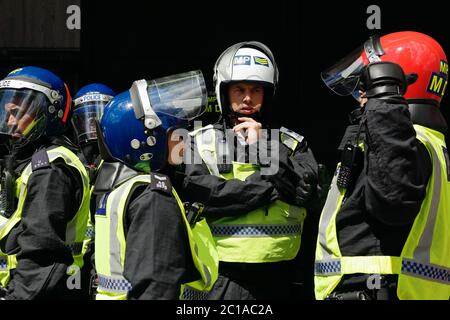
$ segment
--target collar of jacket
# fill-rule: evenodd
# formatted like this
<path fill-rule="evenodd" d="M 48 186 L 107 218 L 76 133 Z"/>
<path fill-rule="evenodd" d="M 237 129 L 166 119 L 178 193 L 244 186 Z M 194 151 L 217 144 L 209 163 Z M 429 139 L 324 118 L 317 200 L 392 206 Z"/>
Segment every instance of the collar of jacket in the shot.
<path fill-rule="evenodd" d="M 422 103 L 413 101 L 408 101 L 409 111 L 411 115 L 411 119 L 414 124 L 421 125 L 440 132 L 444 134 L 446 133 L 448 128 L 447 123 L 440 110 L 438 106 L 433 104 Z"/>

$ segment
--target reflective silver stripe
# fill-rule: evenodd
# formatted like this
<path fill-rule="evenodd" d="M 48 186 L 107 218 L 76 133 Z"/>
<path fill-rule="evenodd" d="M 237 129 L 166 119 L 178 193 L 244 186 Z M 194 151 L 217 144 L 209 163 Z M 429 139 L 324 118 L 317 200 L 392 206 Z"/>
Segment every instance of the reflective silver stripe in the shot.
<path fill-rule="evenodd" d="M 196 136 L 196 144 L 200 155 L 202 159 L 205 163 L 209 170 L 211 174 L 220 177 L 220 174 L 218 169 L 216 156 L 215 149 L 215 133 L 214 129 L 209 129 Z M 214 151 L 208 148 L 204 149 L 205 145 L 209 147 L 214 146 Z"/>
<path fill-rule="evenodd" d="M 421 278 L 428 280 L 439 282 L 449 285 L 450 283 L 450 268 L 444 268 L 440 266 L 429 264 L 421 263 L 408 259 L 404 258 L 402 261 L 402 273 Z"/>
<path fill-rule="evenodd" d="M 111 277 L 98 274 L 99 280 L 99 288 L 103 290 L 103 291 L 115 293 L 127 293 L 130 289 L 131 291 L 132 287 L 128 280 L 123 277 L 124 276 Z"/>
<path fill-rule="evenodd" d="M 121 277 L 123 273 L 121 262 L 120 253 L 120 242 L 117 236 L 117 232 L 119 212 L 118 213 L 119 205 L 122 196 L 122 192 L 116 192 L 112 198 L 111 197 L 107 198 L 109 203 L 111 200 L 110 211 L 110 269 L 111 275 L 117 277 Z"/>
<path fill-rule="evenodd" d="M 295 151 L 295 149 L 297 146 L 299 142 L 295 139 L 288 135 L 284 133 L 281 133 L 281 142 L 292 151 Z"/>
<path fill-rule="evenodd" d="M 341 194 L 337 185 L 337 177 L 339 173 L 339 166 L 336 170 L 330 186 L 330 188 L 322 213 L 319 226 L 319 244 L 322 251 L 322 258 L 326 259 L 331 257 L 332 253 L 331 249 L 328 247 L 326 233 L 327 228 L 332 218 L 335 211 L 340 207 L 339 198 Z"/>
<path fill-rule="evenodd" d="M 213 224 L 210 226 L 213 236 L 221 236 L 244 237 L 258 237 L 275 236 L 279 236 L 295 234 L 300 234 L 301 230 L 301 225 L 297 223 L 298 224 L 281 224 L 277 225 L 273 224 L 261 225 L 215 225 Z"/>
<path fill-rule="evenodd" d="M 68 244 L 64 245 L 71 251 L 72 255 L 77 255 L 81 254 L 83 245 L 83 242 L 75 242 L 77 243 Z"/>
<path fill-rule="evenodd" d="M 3 229 L 3 228 L 8 222 L 10 220 L 2 216 L 0 216 L 0 230 Z"/>
<path fill-rule="evenodd" d="M 212 279 L 211 274 L 207 266 L 208 265 L 206 265 L 202 263 L 203 272 L 204 272 L 206 278 L 205 281 L 206 281 L 205 284 L 206 287 L 209 287 L 210 284 Z M 199 257 L 199 252 L 197 243 L 194 242 L 194 252 L 199 262 L 200 261 L 201 263 L 201 259 Z"/>
<path fill-rule="evenodd" d="M 190 287 L 186 285 L 183 292 L 182 299 L 185 300 L 207 300 L 209 295 L 208 292 L 200 291 L 194 288 Z"/>
<path fill-rule="evenodd" d="M 413 255 L 415 261 L 425 264 L 430 264 L 430 255 L 431 247 L 433 239 L 434 232 L 434 228 L 436 221 L 440 199 L 441 193 L 441 166 L 440 161 L 433 147 L 433 145 L 426 136 L 418 132 L 417 131 L 417 135 L 429 142 L 432 155 L 433 159 L 433 168 L 434 182 L 432 198 L 430 209 L 427 215 L 427 221 L 423 232 L 416 248 Z"/>
<path fill-rule="evenodd" d="M 210 284 L 212 279 L 211 274 L 208 268 L 205 264 L 202 263 L 203 273 L 204 271 L 205 277 L 205 286 L 208 287 L 209 287 Z M 194 242 L 194 253 L 199 261 L 201 262 L 201 260 L 199 257 L 199 251 L 197 243 Z"/>
<path fill-rule="evenodd" d="M 211 274 L 209 270 L 205 264 L 202 264 L 203 269 L 205 276 L 206 280 L 205 278 L 205 287 L 209 287 L 211 283 L 212 278 L 211 275 Z"/>
<path fill-rule="evenodd" d="M 207 166 L 210 171 L 211 174 L 218 177 L 220 176 L 220 172 L 219 172 L 216 160 L 215 154 L 212 152 L 208 150 L 204 150 L 201 152 L 201 156 L 203 160 Z"/>
<path fill-rule="evenodd" d="M 323 260 L 316 260 L 315 263 L 315 272 L 314 270 L 315 275 L 327 275 L 325 276 L 334 275 L 340 275 L 341 273 L 341 263 L 340 259 L 325 259 Z"/>

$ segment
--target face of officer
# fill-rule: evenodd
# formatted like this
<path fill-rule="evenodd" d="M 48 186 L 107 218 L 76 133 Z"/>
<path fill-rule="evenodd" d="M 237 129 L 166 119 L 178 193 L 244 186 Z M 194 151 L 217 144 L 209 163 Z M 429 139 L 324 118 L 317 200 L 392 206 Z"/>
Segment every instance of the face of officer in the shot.
<path fill-rule="evenodd" d="M 10 129 L 12 138 L 14 139 L 18 139 L 22 137 L 24 133 L 26 133 L 30 130 L 27 130 L 32 123 L 35 119 L 35 115 L 27 113 L 23 113 L 22 108 L 12 102 L 5 104 L 5 108 L 7 120 L 7 125 Z"/>
<path fill-rule="evenodd" d="M 230 85 L 228 89 L 228 96 L 230 103 L 231 107 L 234 111 L 243 115 L 244 116 L 248 116 L 260 111 L 263 102 L 264 94 L 264 89 L 262 85 L 257 83 L 247 82 L 238 82 Z"/>

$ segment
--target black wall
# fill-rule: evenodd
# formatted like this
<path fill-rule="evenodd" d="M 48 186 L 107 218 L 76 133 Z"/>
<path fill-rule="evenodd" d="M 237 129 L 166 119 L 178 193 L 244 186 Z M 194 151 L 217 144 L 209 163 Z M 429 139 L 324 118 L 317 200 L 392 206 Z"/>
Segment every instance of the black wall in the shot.
<path fill-rule="evenodd" d="M 428 4 L 405 1 L 390 2 L 386 1 L 294 1 L 280 0 L 268 2 L 232 1 L 164 1 L 160 0 L 144 1 L 132 0 L 116 2 L 108 1 L 81 0 L 82 23 L 80 48 L 69 49 L 60 47 L 51 48 L 27 47 L 27 39 L 21 41 L 21 48 L 10 48 L 0 47 L 0 77 L 4 77 L 9 70 L 26 65 L 39 65 L 53 70 L 67 82 L 73 94 L 83 85 L 94 82 L 103 82 L 118 92 L 127 90 L 135 79 L 153 78 L 201 68 L 205 76 L 208 87 L 212 90 L 212 70 L 214 62 L 221 52 L 230 45 L 240 41 L 257 40 L 267 44 L 275 54 L 280 70 L 280 80 L 277 96 L 275 118 L 280 123 L 305 135 L 318 160 L 332 169 L 338 159 L 336 148 L 347 122 L 347 114 L 356 107 L 356 102 L 350 97 L 338 97 L 326 88 L 320 79 L 320 72 L 361 44 L 371 35 L 404 30 L 417 30 L 428 34 L 438 40 L 450 57 L 450 31 L 448 25 L 448 12 L 444 9 L 444 2 L 433 1 Z M 0 26 L 3 35 L 13 32 L 7 28 L 30 28 L 25 11 L 1 14 L 9 19 L 23 19 L 20 23 L 9 23 L 4 18 Z M 381 9 L 381 30 L 369 30 L 366 25 L 368 5 L 377 4 Z M 47 21 L 54 24 L 65 19 L 64 6 L 56 6 L 50 17 L 32 18 L 38 22 Z M 446 118 L 450 120 L 448 97 L 444 97 L 441 108 Z M 12 0 L 0 0 L 3 8 L 14 8 L 18 5 Z M 42 28 L 46 29 L 68 33 L 66 28 Z M 14 30 L 17 35 L 35 34 Z M 29 39 L 30 46 L 36 43 L 36 39 Z"/>
<path fill-rule="evenodd" d="M 437 39 L 450 56 L 449 34 L 446 11 L 440 9 L 439 3 L 433 2 L 433 6 L 428 7 L 410 2 L 367 2 L 352 3 L 341 1 L 328 2 L 318 1 L 279 1 L 268 3 L 236 1 L 210 2 L 131 1 L 118 3 L 110 2 L 106 5 L 92 1 L 82 1 L 83 22 L 81 44 L 83 66 L 80 81 L 81 85 L 95 80 L 106 83 L 119 92 L 128 89 L 134 79 L 162 76 L 194 69 L 202 69 L 208 86 L 212 90 L 212 67 L 219 54 L 232 43 L 248 40 L 258 40 L 268 45 L 274 53 L 280 69 L 280 81 L 277 95 L 276 120 L 306 136 L 319 161 L 333 168 L 338 158 L 336 148 L 347 122 L 347 114 L 357 106 L 352 97 L 337 97 L 324 86 L 320 79 L 320 72 L 361 44 L 372 34 L 383 34 L 396 31 L 413 30 L 426 33 Z M 366 25 L 367 7 L 373 3 L 381 8 L 381 30 L 369 30 Z M 442 108 L 446 117 L 450 120 L 448 101 L 444 98 Z"/>

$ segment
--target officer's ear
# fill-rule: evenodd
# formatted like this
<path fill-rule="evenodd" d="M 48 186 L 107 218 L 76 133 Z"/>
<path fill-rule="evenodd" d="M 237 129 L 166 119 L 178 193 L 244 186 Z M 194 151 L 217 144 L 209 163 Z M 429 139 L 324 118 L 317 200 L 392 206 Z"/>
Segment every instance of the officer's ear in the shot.
<path fill-rule="evenodd" d="M 102 159 L 106 162 L 117 162 L 117 159 L 114 158 L 108 148 L 104 139 L 103 135 L 98 119 L 95 119 L 95 124 L 97 136 L 97 141 L 100 154 Z"/>

